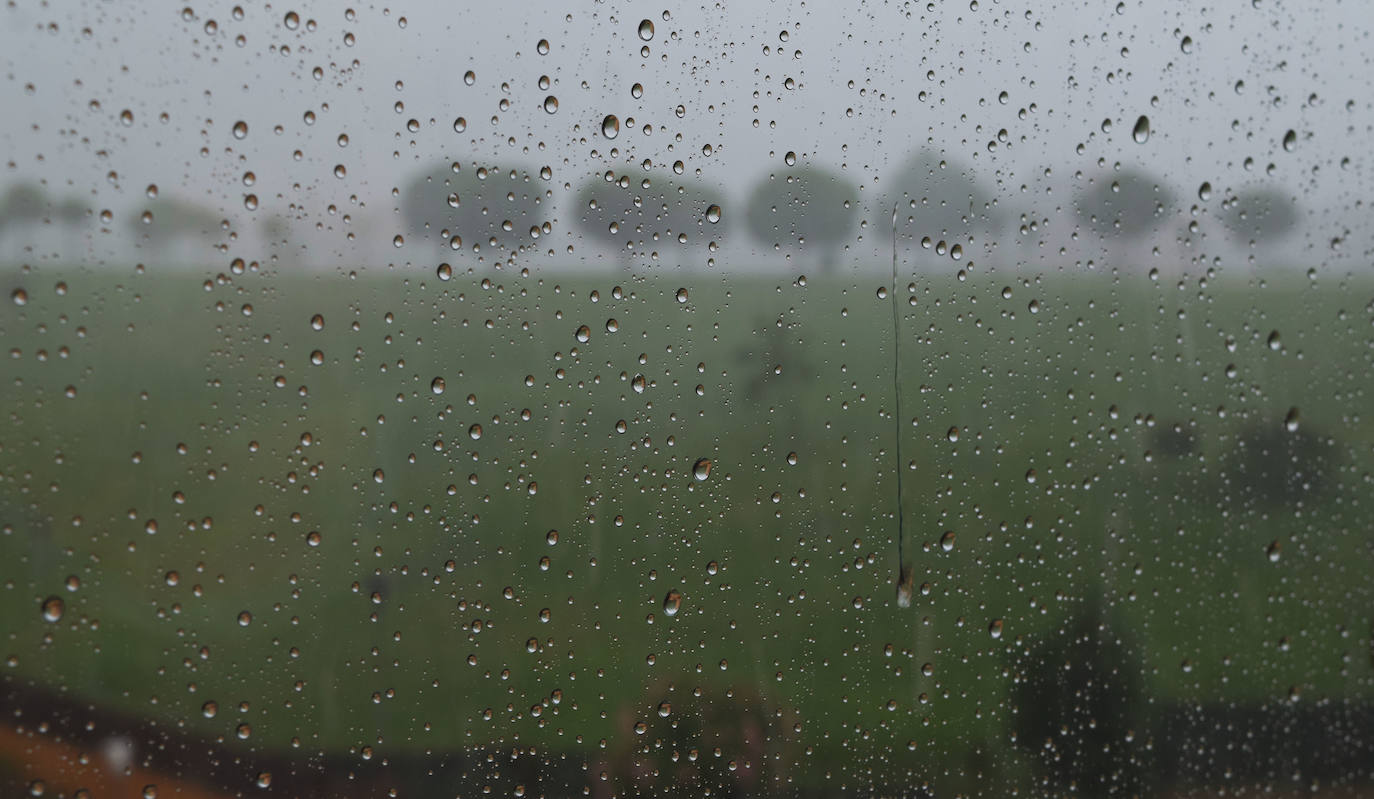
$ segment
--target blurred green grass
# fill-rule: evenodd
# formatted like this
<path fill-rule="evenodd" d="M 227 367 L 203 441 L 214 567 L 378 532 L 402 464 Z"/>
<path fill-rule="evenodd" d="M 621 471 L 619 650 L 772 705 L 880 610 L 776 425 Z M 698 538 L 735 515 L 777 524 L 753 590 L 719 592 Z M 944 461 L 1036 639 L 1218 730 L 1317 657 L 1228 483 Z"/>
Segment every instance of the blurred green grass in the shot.
<path fill-rule="evenodd" d="M 1011 714 L 1006 702 L 1018 659 L 1100 596 L 1133 644 L 1150 703 L 1374 697 L 1370 657 L 1370 486 L 1371 280 L 1281 273 L 1223 277 L 973 271 L 903 279 L 902 417 L 893 422 L 890 302 L 877 294 L 886 279 L 680 274 L 657 277 L 289 273 L 207 276 L 45 268 L 6 276 L 29 296 L 0 315 L 8 361 L 0 458 L 0 545 L 8 610 L 0 621 L 10 678 L 203 730 L 265 749 L 419 751 L 516 742 L 594 753 L 633 745 L 635 721 L 657 737 L 676 720 L 657 717 L 658 703 L 754 701 L 768 707 L 771 745 L 798 756 L 798 780 L 907 747 L 951 753 L 1007 744 Z M 894 426 L 904 437 L 906 522 L 919 593 L 913 609 L 897 609 Z M 65 599 L 63 619 L 47 623 L 38 608 L 50 594 Z M 662 608 L 670 588 L 685 596 L 675 617 Z M 707 481 L 691 477 L 697 458 L 713 461 Z"/>

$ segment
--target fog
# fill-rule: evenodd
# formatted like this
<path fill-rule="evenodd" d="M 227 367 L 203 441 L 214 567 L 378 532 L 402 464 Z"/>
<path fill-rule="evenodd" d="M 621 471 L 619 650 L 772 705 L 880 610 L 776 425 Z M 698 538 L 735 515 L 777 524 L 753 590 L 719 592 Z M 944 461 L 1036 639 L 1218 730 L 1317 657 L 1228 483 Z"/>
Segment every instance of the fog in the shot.
<path fill-rule="evenodd" d="M 1371 122 L 1367 25 L 1351 25 L 1345 4 L 1238 0 L 1208 7 L 1132 2 L 1040 4 L 978 1 L 970 3 L 867 3 L 854 13 L 838 4 L 747 4 L 683 8 L 615 3 L 540 13 L 427 1 L 355 9 L 203 4 L 155 11 L 109 3 L 17 4 L 0 11 L 3 187 L 36 183 L 46 195 L 41 211 L 10 215 L 0 234 L 0 262 L 126 266 L 135 261 L 220 270 L 233 259 L 345 270 L 432 268 L 441 255 L 439 224 L 418 238 L 402 212 L 405 183 L 437 165 L 500 166 L 528 173 L 550 222 L 547 233 L 476 261 L 468 251 L 450 259 L 535 269 L 618 266 L 616 254 L 583 236 L 573 196 L 588 175 L 669 181 L 676 161 L 715 192 L 728 222 L 742 222 L 753 186 L 809 165 L 831 169 L 848 181 L 856 217 L 839 250 L 840 268 L 883 268 L 891 246 L 892 187 L 922 150 L 984 184 L 983 232 L 937 231 L 968 246 L 969 258 L 1036 270 L 1109 267 L 1124 257 L 1219 266 L 1264 264 L 1343 270 L 1370 250 L 1364 226 Z M 634 245 L 634 269 L 817 269 L 817 247 L 702 225 L 686 246 Z M 1123 251 L 1084 224 L 1077 201 L 1096 184 L 1127 168 L 1146 170 L 1172 193 L 1139 242 Z M 1223 230 L 1229 200 L 1257 187 L 1277 190 L 1295 204 L 1293 233 L 1260 250 Z M 154 193 L 163 205 L 195 205 L 228 225 L 152 248 L 138 224 Z M 1132 132 L 1141 116 L 1148 118 L 1149 137 L 1138 143 Z M 621 121 L 614 140 L 602 134 L 607 114 Z"/>

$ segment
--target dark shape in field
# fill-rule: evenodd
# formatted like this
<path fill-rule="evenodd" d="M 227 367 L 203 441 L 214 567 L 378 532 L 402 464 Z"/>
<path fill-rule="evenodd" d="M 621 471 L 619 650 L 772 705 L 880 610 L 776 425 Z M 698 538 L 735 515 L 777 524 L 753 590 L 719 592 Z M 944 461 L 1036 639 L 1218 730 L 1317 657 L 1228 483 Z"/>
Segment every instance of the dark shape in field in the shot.
<path fill-rule="evenodd" d="M 1313 430 L 1310 423 L 1290 432 L 1279 418 L 1261 420 L 1245 429 L 1236 437 L 1234 448 L 1222 459 L 1223 490 L 1238 492 L 1234 499 L 1247 504 L 1288 505 L 1299 501 L 1314 504 L 1324 501 L 1336 484 L 1334 472 L 1340 452 L 1335 441 Z"/>
<path fill-rule="evenodd" d="M 1096 598 L 1015 664 L 1015 683 L 1013 690 L 1016 742 L 1030 754 L 1042 777 L 1063 788 L 1073 784 L 1085 795 L 1134 795 L 1140 791 L 1149 766 L 1139 659 L 1118 624 L 1110 622 L 1108 612 Z"/>

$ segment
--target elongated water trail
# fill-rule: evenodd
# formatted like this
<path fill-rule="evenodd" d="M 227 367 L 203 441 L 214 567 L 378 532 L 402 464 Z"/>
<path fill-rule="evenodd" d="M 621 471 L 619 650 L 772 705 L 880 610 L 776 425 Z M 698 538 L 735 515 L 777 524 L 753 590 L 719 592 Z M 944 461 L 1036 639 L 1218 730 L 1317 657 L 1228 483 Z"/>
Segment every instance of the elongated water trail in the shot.
<path fill-rule="evenodd" d="M 899 607 L 911 607 L 914 590 L 914 568 L 907 562 L 903 506 L 902 474 L 904 469 L 901 446 L 902 434 L 902 410 L 900 376 L 900 342 L 901 338 L 898 307 L 897 280 L 897 204 L 893 205 L 891 218 L 892 254 L 890 291 L 893 335 L 893 355 L 892 374 L 895 409 L 893 420 L 896 476 L 897 510 L 897 542 L 899 567 L 896 582 L 896 594 Z"/>

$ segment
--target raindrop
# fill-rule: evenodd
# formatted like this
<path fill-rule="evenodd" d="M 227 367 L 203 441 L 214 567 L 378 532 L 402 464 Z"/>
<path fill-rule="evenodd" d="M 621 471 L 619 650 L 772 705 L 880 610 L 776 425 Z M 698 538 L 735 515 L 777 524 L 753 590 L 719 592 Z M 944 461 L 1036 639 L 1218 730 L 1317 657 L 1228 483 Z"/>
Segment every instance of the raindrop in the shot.
<path fill-rule="evenodd" d="M 952 551 L 954 547 L 956 537 L 954 531 L 947 531 L 941 536 L 940 543 L 941 549 L 946 552 Z"/>
<path fill-rule="evenodd" d="M 49 597 L 41 604 L 41 610 L 42 618 L 46 621 L 52 623 L 58 622 L 63 616 L 65 609 L 65 602 L 59 597 L 54 595 Z"/>
<path fill-rule="evenodd" d="M 670 702 L 664 701 L 658 705 L 657 712 L 660 717 L 665 718 L 669 717 L 672 709 Z"/>
<path fill-rule="evenodd" d="M 615 139 L 619 132 L 620 124 L 618 118 L 614 115 L 608 115 L 603 119 L 602 126 L 602 133 L 605 138 L 610 139 Z"/>
<path fill-rule="evenodd" d="M 557 98 L 552 95 L 548 95 L 543 102 L 543 107 L 546 112 L 553 115 L 558 109 L 559 104 Z"/>
<path fill-rule="evenodd" d="M 284 20 L 285 27 L 290 30 L 296 30 L 299 26 L 299 15 L 294 10 L 286 13 Z"/>
<path fill-rule="evenodd" d="M 947 439 L 952 443 L 958 442 L 960 434 L 960 429 L 956 426 L 951 426 L 947 432 Z"/>
<path fill-rule="evenodd" d="M 1290 129 L 1290 130 L 1286 132 L 1282 140 L 1282 146 L 1285 151 L 1292 152 L 1296 149 L 1297 136 L 1295 131 Z"/>
<path fill-rule="evenodd" d="M 472 440 L 480 440 L 483 432 L 480 424 L 473 423 L 469 429 L 469 435 Z"/>
<path fill-rule="evenodd" d="M 663 604 L 664 611 L 667 616 L 671 617 L 676 615 L 681 607 L 682 595 L 676 588 L 668 591 L 664 599 Z"/>
<path fill-rule="evenodd" d="M 1143 144 L 1147 142 L 1151 132 L 1150 127 L 1150 123 L 1146 115 L 1141 115 L 1136 122 L 1132 132 L 1132 137 L 1137 144 Z"/>
<path fill-rule="evenodd" d="M 216 716 L 218 711 L 218 705 L 216 701 L 210 700 L 202 704 L 201 711 L 204 718 L 212 718 Z"/>
<path fill-rule="evenodd" d="M 1271 542 L 1267 548 L 1267 557 L 1272 562 L 1277 562 L 1280 560 L 1281 552 L 1281 542 L 1276 539 Z"/>
<path fill-rule="evenodd" d="M 17 306 L 23 306 L 27 304 L 28 300 L 28 296 L 26 290 L 22 288 L 17 288 L 13 290 L 11 297 L 13 303 Z"/>
<path fill-rule="evenodd" d="M 463 79 L 465 84 L 469 86 L 474 85 L 476 79 L 475 72 L 470 70 L 465 73 Z"/>
<path fill-rule="evenodd" d="M 1003 619 L 994 619 L 989 626 L 989 634 L 994 639 L 1001 639 L 1003 628 Z"/>
<path fill-rule="evenodd" d="M 636 83 L 632 85 L 630 92 L 633 99 L 638 99 L 642 98 L 645 89 L 641 83 Z"/>
<path fill-rule="evenodd" d="M 580 343 L 587 343 L 590 339 L 591 332 L 589 327 L 586 325 L 582 325 L 577 328 L 575 335 L 576 340 Z"/>
<path fill-rule="evenodd" d="M 452 277 L 452 267 L 446 263 L 442 263 L 437 267 L 436 272 L 437 277 L 442 281 L 449 281 Z"/>
<path fill-rule="evenodd" d="M 1300 413 L 1298 407 L 1291 407 L 1288 412 L 1285 419 L 1285 427 L 1288 432 L 1293 433 L 1298 431 L 1300 424 Z"/>
<path fill-rule="evenodd" d="M 612 317 L 605 322 L 605 328 L 608 333 L 616 333 L 619 329 L 619 324 L 617 320 Z"/>
<path fill-rule="evenodd" d="M 710 459 L 702 458 L 696 461 L 693 467 L 693 475 L 697 481 L 703 481 L 707 479 L 711 471 L 712 463 Z"/>
<path fill-rule="evenodd" d="M 1198 190 L 1198 196 L 1200 200 L 1205 201 L 1210 199 L 1212 192 L 1212 185 L 1208 182 L 1204 181 L 1200 186 Z"/>
<path fill-rule="evenodd" d="M 638 34 L 640 39 L 646 42 L 652 40 L 655 32 L 654 26 L 652 21 L 648 19 L 644 19 L 639 23 L 638 30 Z"/>
<path fill-rule="evenodd" d="M 550 42 L 546 39 L 540 39 L 536 47 L 538 53 L 541 55 L 547 55 L 550 51 Z"/>
<path fill-rule="evenodd" d="M 310 325 L 313 330 L 318 331 L 322 330 L 324 327 L 324 317 L 320 314 L 315 314 L 310 321 Z"/>
<path fill-rule="evenodd" d="M 713 204 L 706 209 L 706 219 L 711 223 L 717 223 L 721 220 L 722 211 L 721 206 Z"/>
<path fill-rule="evenodd" d="M 445 392 L 446 384 L 443 377 L 434 377 L 431 383 L 431 390 L 434 395 L 441 395 Z"/>
<path fill-rule="evenodd" d="M 687 302 L 689 298 L 689 291 L 685 288 L 679 288 L 676 292 L 675 296 L 677 302 L 681 304 Z"/>
<path fill-rule="evenodd" d="M 237 622 L 239 626 L 246 627 L 250 625 L 252 621 L 252 614 L 248 611 L 244 610 L 239 613 L 237 617 Z"/>
<path fill-rule="evenodd" d="M 239 120 L 233 126 L 232 131 L 234 138 L 242 140 L 242 139 L 246 138 L 248 131 L 248 126 L 246 122 Z"/>
<path fill-rule="evenodd" d="M 789 166 L 794 166 L 797 160 L 797 156 L 796 153 L 792 151 L 789 151 L 785 154 L 784 159 L 785 163 Z"/>
<path fill-rule="evenodd" d="M 1274 330 L 1269 335 L 1267 341 L 1267 345 L 1271 351 L 1278 351 L 1282 346 L 1281 338 L 1278 331 Z"/>
<path fill-rule="evenodd" d="M 465 131 L 467 123 L 464 117 L 457 117 L 453 123 L 453 128 L 455 132 L 461 133 Z"/>

